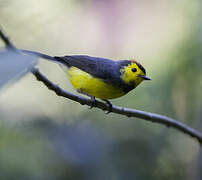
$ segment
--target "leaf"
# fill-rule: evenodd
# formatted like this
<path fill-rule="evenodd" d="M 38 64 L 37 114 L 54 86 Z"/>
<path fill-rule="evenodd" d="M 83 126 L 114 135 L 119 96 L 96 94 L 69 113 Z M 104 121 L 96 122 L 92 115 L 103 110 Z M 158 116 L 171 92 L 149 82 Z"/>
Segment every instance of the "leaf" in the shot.
<path fill-rule="evenodd" d="M 33 66 L 35 66 L 38 60 L 36 57 L 23 54 L 17 51 L 9 50 L 0 50 L 0 88 L 1 88 L 6 85 L 11 85 L 22 77 L 26 75 L 31 70 Z"/>

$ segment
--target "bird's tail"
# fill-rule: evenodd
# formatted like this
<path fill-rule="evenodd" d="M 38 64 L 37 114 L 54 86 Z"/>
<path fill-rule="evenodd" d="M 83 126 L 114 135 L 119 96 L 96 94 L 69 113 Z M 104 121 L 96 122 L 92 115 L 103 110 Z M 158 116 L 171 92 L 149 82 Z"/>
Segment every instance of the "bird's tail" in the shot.
<path fill-rule="evenodd" d="M 71 67 L 70 66 L 67 60 L 65 59 L 67 58 L 56 56 L 51 56 L 41 53 L 35 51 L 25 50 L 19 50 L 23 53 L 29 55 L 34 56 L 45 59 L 49 61 L 54 62 L 60 65 L 61 65 L 61 67 L 65 66 L 67 68 Z"/>
<path fill-rule="evenodd" d="M 50 61 L 55 62 L 59 64 L 64 64 L 64 62 L 62 62 L 62 58 L 50 56 L 45 54 L 34 51 L 26 50 L 19 50 L 23 53 L 29 55 L 34 56 L 45 59 Z"/>

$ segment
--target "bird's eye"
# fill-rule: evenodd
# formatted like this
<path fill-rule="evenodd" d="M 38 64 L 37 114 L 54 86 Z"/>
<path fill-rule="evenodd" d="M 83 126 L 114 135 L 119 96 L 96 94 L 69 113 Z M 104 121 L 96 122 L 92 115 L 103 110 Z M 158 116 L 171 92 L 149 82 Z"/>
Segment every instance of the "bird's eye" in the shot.
<path fill-rule="evenodd" d="M 131 72 L 136 72 L 138 70 L 135 68 L 130 69 L 133 71 Z"/>

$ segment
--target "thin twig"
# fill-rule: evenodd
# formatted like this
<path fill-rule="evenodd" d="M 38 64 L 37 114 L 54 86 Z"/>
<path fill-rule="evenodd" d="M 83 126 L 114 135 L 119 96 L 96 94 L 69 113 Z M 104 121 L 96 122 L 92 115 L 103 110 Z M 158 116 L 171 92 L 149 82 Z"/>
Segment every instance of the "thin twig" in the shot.
<path fill-rule="evenodd" d="M 0 37 L 4 42 L 6 46 L 7 49 L 15 49 L 15 48 L 11 42 L 10 42 L 9 38 L 5 35 L 1 29 L 0 30 Z"/>
<path fill-rule="evenodd" d="M 142 119 L 144 119 L 151 122 L 154 122 L 165 125 L 168 127 L 172 127 L 193 137 L 197 139 L 202 146 L 202 133 L 201 133 L 194 129 L 174 119 L 158 114 L 142 111 L 134 109 L 126 108 L 112 105 L 111 112 L 118 114 L 124 115 L 128 117 L 136 117 Z M 59 96 L 61 96 L 70 99 L 79 103 L 83 105 L 93 106 L 102 110 L 107 111 L 109 107 L 108 106 L 108 105 L 100 101 L 95 100 L 97 102 L 92 104 L 91 100 L 85 97 L 73 94 L 65 91 L 55 84 L 53 83 L 37 69 L 33 67 L 32 71 L 33 75 L 38 79 L 36 80 L 43 82 L 49 89 L 53 91 Z M 2 39 L 5 43 L 8 49 L 10 45 L 13 48 L 16 48 L 12 44 L 0 30 L 0 35 Z M 17 52 L 20 53 L 20 51 Z"/>
<path fill-rule="evenodd" d="M 197 138 L 197 139 L 202 145 L 202 134 L 194 129 L 180 122 L 166 116 L 161 115 L 153 113 L 142 111 L 134 109 L 127 108 L 116 106 L 113 105 L 111 111 L 112 112 L 118 114 L 124 115 L 128 117 L 135 117 L 162 124 L 167 126 L 168 127 L 172 127 L 177 129 L 193 137 Z M 48 88 L 49 89 L 53 91 L 59 96 L 61 96 L 72 100 L 84 105 L 92 106 L 92 100 L 85 97 L 73 94 L 62 89 L 60 87 L 53 83 L 44 76 L 38 69 L 34 68 L 32 72 L 35 76 L 37 80 L 43 82 Z M 107 104 L 96 100 L 96 103 L 93 103 L 93 107 L 94 107 L 107 111 L 109 107 L 108 106 Z"/>

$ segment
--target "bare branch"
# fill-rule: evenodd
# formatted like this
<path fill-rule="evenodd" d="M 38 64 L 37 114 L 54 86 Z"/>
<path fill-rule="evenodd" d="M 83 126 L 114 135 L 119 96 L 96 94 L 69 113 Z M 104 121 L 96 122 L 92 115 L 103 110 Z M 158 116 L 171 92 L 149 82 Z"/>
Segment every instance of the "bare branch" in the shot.
<path fill-rule="evenodd" d="M 0 28 L 0 37 L 4 42 L 6 46 L 7 49 L 15 49 L 15 48 L 11 42 L 10 42 L 8 37 L 4 34 L 2 30 Z"/>
<path fill-rule="evenodd" d="M 135 117 L 162 124 L 167 126 L 168 127 L 172 127 L 177 129 L 185 133 L 185 134 L 189 134 L 190 136 L 195 137 L 202 145 L 202 134 L 199 132 L 180 122 L 166 116 L 161 115 L 138 110 L 116 106 L 113 105 L 111 111 L 114 113 L 124 115 L 128 117 Z M 67 92 L 62 89 L 55 84 L 50 81 L 41 73 L 40 73 L 38 69 L 33 69 L 32 73 L 34 74 L 37 79 L 38 80 L 44 83 L 48 88 L 49 89 L 53 91 L 59 96 L 61 96 L 72 100 L 84 105 L 92 106 L 107 111 L 109 107 L 108 106 L 108 105 L 102 102 L 96 100 L 96 103 L 92 103 L 91 99 L 86 98 L 82 96 L 76 95 L 69 92 Z"/>
<path fill-rule="evenodd" d="M 165 125 L 168 127 L 172 127 L 193 137 L 197 139 L 202 146 L 202 133 L 201 133 L 194 129 L 174 119 L 158 114 L 142 111 L 134 109 L 127 108 L 116 106 L 113 105 L 111 111 L 112 112 L 118 114 L 124 115 L 128 117 L 134 117 L 147 120 L 147 121 L 154 122 Z M 95 100 L 97 102 L 92 104 L 92 100 L 85 97 L 77 95 L 67 92 L 46 78 L 38 69 L 34 68 L 32 70 L 33 75 L 38 79 L 36 80 L 43 82 L 49 89 L 53 91 L 59 96 L 61 96 L 70 99 L 79 103 L 82 105 L 86 105 L 91 106 L 107 111 L 109 107 L 108 106 L 108 105 L 100 101 Z M 13 47 L 15 48 L 5 35 L 0 31 L 0 35 L 3 41 L 5 42 L 6 46 Z"/>

